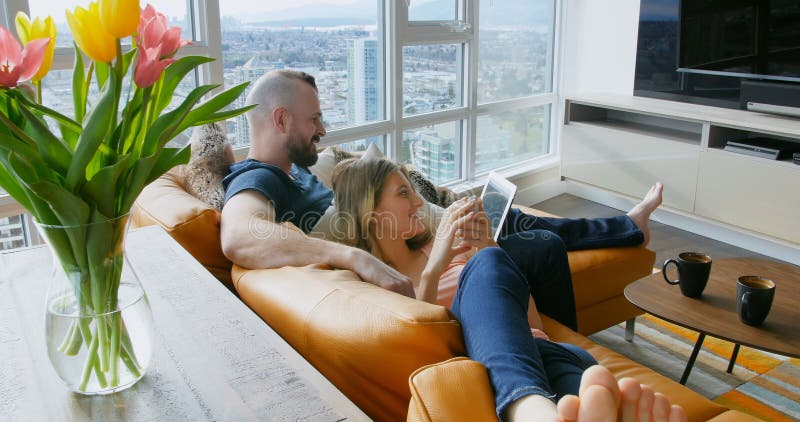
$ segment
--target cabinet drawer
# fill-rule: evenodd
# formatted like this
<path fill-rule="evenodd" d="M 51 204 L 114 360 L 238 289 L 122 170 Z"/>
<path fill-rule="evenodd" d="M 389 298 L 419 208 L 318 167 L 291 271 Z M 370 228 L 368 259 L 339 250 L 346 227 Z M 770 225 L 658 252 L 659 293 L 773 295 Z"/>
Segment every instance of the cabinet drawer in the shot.
<path fill-rule="evenodd" d="M 800 184 L 800 166 L 758 158 L 736 155 L 728 152 L 716 150 L 709 150 L 701 154 L 701 163 L 699 172 L 695 213 L 702 216 L 792 242 L 800 245 L 800 196 L 797 189 Z"/>
<path fill-rule="evenodd" d="M 665 185 L 663 205 L 688 212 L 693 212 L 694 206 L 700 149 L 699 145 L 689 142 L 669 141 L 659 137 L 649 136 L 644 132 L 621 129 L 601 124 L 572 122 L 562 127 L 562 176 L 638 198 L 643 196 L 655 181 L 662 181 Z"/>

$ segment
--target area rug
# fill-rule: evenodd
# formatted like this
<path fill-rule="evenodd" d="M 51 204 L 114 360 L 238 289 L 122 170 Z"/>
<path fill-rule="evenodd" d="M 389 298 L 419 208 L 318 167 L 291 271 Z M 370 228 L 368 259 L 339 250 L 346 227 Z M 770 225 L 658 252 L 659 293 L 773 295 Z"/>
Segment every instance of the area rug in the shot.
<path fill-rule="evenodd" d="M 800 360 L 785 357 L 745 347 L 741 347 L 732 375 L 726 372 L 733 347 L 732 343 L 707 336 L 687 382 L 689 388 L 724 406 L 748 413 L 767 421 L 800 421 Z M 624 323 L 589 336 L 592 340 L 628 357 L 676 381 L 680 379 L 697 337 L 697 333 L 659 319 L 649 314 L 637 317 L 634 342 L 630 343 L 624 340 Z"/>

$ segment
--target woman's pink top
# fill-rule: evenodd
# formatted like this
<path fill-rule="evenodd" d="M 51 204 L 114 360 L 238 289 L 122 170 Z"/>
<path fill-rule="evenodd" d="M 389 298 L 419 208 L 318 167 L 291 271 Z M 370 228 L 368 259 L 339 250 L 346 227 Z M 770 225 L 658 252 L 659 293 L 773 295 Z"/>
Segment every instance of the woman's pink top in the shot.
<path fill-rule="evenodd" d="M 468 252 L 466 253 L 457 255 L 447 267 L 440 277 L 436 303 L 449 309 L 452 305 L 457 289 L 460 274 L 467 262 L 474 253 Z M 433 244 L 432 240 L 421 249 L 421 250 L 429 259 Z"/>

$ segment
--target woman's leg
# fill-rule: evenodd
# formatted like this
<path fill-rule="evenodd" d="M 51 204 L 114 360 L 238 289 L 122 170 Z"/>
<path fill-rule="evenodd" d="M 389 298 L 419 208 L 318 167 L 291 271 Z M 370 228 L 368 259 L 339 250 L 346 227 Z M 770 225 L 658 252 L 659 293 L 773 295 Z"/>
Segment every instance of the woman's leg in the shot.
<path fill-rule="evenodd" d="M 528 282 L 530 293 L 533 297 L 538 311 L 552 318 L 577 332 L 577 323 L 576 308 L 570 271 L 566 248 L 564 243 L 559 236 L 544 230 L 532 230 L 532 231 L 517 233 L 500 239 L 499 245 L 510 257 Z"/>
<path fill-rule="evenodd" d="M 470 357 L 486 366 L 494 389 L 498 416 L 511 403 L 524 396 L 535 394 L 554 399 L 555 394 L 549 383 L 547 370 L 538 346 L 531 334 L 527 319 L 527 305 L 530 292 L 527 281 L 506 252 L 499 248 L 485 248 L 478 252 L 467 264 L 461 274 L 457 293 L 453 305 L 452 310 L 461 323 L 467 350 Z M 576 355 L 564 349 L 548 348 L 548 356 L 560 355 L 565 363 Z M 574 364 L 582 369 L 584 363 L 575 358 Z"/>
<path fill-rule="evenodd" d="M 504 236 L 526 231 L 539 229 L 551 231 L 559 235 L 565 243 L 568 250 L 575 250 L 614 247 L 631 246 L 646 244 L 649 240 L 649 217 L 659 207 L 662 202 L 663 185 L 658 181 L 650 189 L 643 199 L 637 204 L 625 215 L 607 218 L 585 219 L 572 219 L 541 217 L 526 214 L 516 209 L 511 209 L 504 226 Z"/>
<path fill-rule="evenodd" d="M 548 382 L 556 396 L 556 402 L 564 396 L 578 391 L 584 371 L 597 363 L 593 356 L 579 347 L 568 343 L 558 343 L 542 339 L 536 339 L 548 378 Z"/>
<path fill-rule="evenodd" d="M 526 214 L 516 208 L 509 211 L 501 237 L 538 230 L 546 230 L 557 234 L 565 243 L 567 250 L 576 250 L 640 245 L 644 242 L 644 234 L 637 226 L 631 218 L 626 215 L 606 218 L 585 219 L 587 218 L 573 219 L 546 217 L 537 216 Z"/>

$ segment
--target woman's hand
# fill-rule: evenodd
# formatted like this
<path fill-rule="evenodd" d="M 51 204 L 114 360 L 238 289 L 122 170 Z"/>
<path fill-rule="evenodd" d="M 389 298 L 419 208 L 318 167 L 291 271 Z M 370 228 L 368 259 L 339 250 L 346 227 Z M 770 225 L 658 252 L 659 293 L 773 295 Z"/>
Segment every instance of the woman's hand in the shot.
<path fill-rule="evenodd" d="M 458 231 L 455 235 L 462 241 L 461 245 L 467 245 L 471 248 L 475 248 L 479 250 L 488 247 L 494 247 L 498 246 L 494 239 L 494 234 L 491 227 L 491 223 L 488 216 L 485 212 L 483 207 L 482 200 L 478 199 L 475 201 L 476 207 L 476 215 L 474 219 L 469 222 L 466 226 Z"/>
<path fill-rule="evenodd" d="M 463 242 L 458 238 L 457 233 L 464 231 L 466 227 L 470 225 L 477 215 L 475 211 L 476 200 L 473 198 L 463 198 L 456 201 L 447 208 L 444 216 L 438 227 L 428 262 L 423 272 L 423 277 L 426 273 L 431 276 L 438 278 L 452 261 L 455 256 L 470 250 L 472 246 Z"/>
<path fill-rule="evenodd" d="M 549 336 L 543 331 L 539 329 L 533 328 L 531 328 L 531 331 L 532 337 L 546 340 L 550 340 Z"/>

